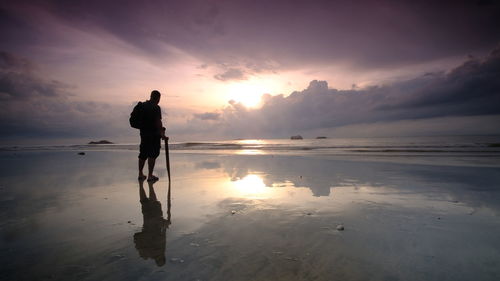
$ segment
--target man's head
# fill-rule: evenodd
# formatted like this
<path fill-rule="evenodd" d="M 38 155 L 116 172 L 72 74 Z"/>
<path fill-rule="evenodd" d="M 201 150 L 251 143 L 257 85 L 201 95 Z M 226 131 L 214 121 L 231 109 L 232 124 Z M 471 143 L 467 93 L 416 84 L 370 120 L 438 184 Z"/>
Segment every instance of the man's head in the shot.
<path fill-rule="evenodd" d="M 155 90 L 154 89 L 151 93 L 150 97 L 150 101 L 151 101 L 156 104 L 158 104 L 160 100 L 161 95 L 159 91 Z"/>

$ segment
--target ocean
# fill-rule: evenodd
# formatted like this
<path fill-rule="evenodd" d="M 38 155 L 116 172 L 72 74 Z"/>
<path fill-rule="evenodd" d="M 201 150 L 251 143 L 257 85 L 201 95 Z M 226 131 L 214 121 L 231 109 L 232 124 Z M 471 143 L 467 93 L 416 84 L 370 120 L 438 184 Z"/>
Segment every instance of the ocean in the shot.
<path fill-rule="evenodd" d="M 441 136 L 437 137 L 403 137 L 381 138 L 338 138 L 293 140 L 287 139 L 247 139 L 212 141 L 190 141 L 184 142 L 170 141 L 169 149 L 175 151 L 189 151 L 204 152 L 217 151 L 217 153 L 260 154 L 277 154 L 298 152 L 302 154 L 341 155 L 381 155 L 385 154 L 398 155 L 440 155 L 444 154 L 465 155 L 500 155 L 500 136 Z M 83 144 L 61 145 L 8 145 L 0 146 L 0 151 L 54 150 L 137 150 L 139 143 L 117 143 L 115 144 Z"/>

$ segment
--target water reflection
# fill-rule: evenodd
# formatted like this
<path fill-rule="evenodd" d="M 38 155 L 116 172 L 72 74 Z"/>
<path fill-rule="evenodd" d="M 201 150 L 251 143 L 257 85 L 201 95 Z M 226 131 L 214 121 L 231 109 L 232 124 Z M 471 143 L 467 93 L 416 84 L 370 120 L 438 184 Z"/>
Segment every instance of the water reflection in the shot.
<path fill-rule="evenodd" d="M 134 234 L 134 240 L 135 246 L 140 256 L 144 259 L 154 259 L 157 266 L 163 266 L 166 260 L 165 256 L 166 240 L 166 230 L 171 223 L 170 202 L 171 195 L 170 182 L 169 184 L 167 198 L 167 219 L 164 218 L 161 204 L 157 198 L 154 188 L 153 182 L 147 182 L 149 190 L 149 197 L 147 197 L 144 188 L 144 180 L 139 180 L 139 194 L 143 219 L 143 226 L 142 231 Z"/>
<path fill-rule="evenodd" d="M 242 195 L 249 196 L 262 196 L 270 192 L 270 187 L 266 186 L 263 180 L 259 175 L 254 174 L 250 174 L 239 180 L 234 181 L 234 185 Z"/>
<path fill-rule="evenodd" d="M 448 166 L 437 166 L 418 164 L 398 164 L 387 162 L 368 162 L 289 156 L 275 156 L 270 155 L 256 156 L 247 156 L 236 155 L 224 157 L 214 157 L 208 156 L 203 160 L 210 163 L 229 178 L 232 186 L 237 185 L 238 190 L 252 191 L 252 186 L 256 186 L 256 189 L 266 193 L 266 197 L 270 197 L 274 194 L 278 194 L 281 187 L 308 188 L 314 197 L 329 197 L 335 188 L 350 187 L 360 192 L 363 186 L 368 186 L 376 188 L 386 187 L 401 190 L 407 193 L 421 194 L 432 199 L 465 203 L 475 209 L 485 206 L 500 211 L 498 185 L 500 174 L 498 168 L 488 167 Z M 260 180 L 269 188 L 263 189 Z M 197 164 L 196 169 L 204 168 Z M 256 179 L 254 175 L 258 175 L 259 180 Z"/>
<path fill-rule="evenodd" d="M 123 152 L 89 153 L 83 157 L 64 152 L 5 154 L 1 160 L 7 160 L 0 175 L 0 192 L 2 199 L 0 206 L 0 242 L 2 273 L 0 280 L 165 280 L 243 280 L 251 274 L 253 280 L 299 279 L 304 276 L 325 280 L 415 280 L 437 280 L 452 273 L 450 280 L 491 280 L 490 276 L 498 276 L 500 245 L 497 238 L 500 231 L 500 172 L 497 168 L 404 164 L 290 156 L 221 155 L 178 153 L 172 155 L 174 178 L 177 184 L 175 209 L 176 223 L 170 226 L 170 187 L 165 199 L 163 181 L 150 185 L 139 183 L 139 195 L 143 218 L 143 228 L 140 232 L 126 221 L 140 221 L 141 214 L 133 206 L 137 201 L 135 153 Z M 186 262 L 157 268 L 173 257 L 181 258 Z M 339 233 L 335 228 L 340 221 L 346 226 L 345 231 Z"/>

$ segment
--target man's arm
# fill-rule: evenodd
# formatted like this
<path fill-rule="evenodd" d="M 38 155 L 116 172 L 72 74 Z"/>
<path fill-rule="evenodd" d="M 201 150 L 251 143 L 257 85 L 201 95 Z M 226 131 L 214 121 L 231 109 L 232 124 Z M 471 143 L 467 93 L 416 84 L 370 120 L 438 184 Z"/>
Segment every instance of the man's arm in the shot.
<path fill-rule="evenodd" d="M 165 135 L 165 130 L 166 132 L 165 126 L 164 128 L 161 119 L 161 110 L 158 106 L 158 111 L 159 111 L 157 116 L 158 118 L 156 120 L 156 127 L 157 129 L 160 133 L 161 138 L 165 140 L 169 140 L 168 139 Z"/>
<path fill-rule="evenodd" d="M 166 129 L 167 128 L 163 127 L 161 129 L 161 138 L 165 140 L 168 140 L 169 139 L 165 134 Z"/>
<path fill-rule="evenodd" d="M 164 139 L 168 139 L 165 135 L 165 130 L 166 132 L 165 126 L 164 128 L 161 120 L 162 119 L 157 119 L 156 126 L 157 129 L 160 133 L 161 138 Z"/>

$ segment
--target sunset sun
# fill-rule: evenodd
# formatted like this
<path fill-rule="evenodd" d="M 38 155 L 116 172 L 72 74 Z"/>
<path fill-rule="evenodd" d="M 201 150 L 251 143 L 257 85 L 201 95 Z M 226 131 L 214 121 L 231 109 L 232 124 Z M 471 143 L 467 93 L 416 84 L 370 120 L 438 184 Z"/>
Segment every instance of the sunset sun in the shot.
<path fill-rule="evenodd" d="M 246 81 L 244 82 L 239 82 L 233 83 L 227 86 L 227 94 L 229 99 L 240 103 L 249 108 L 253 108 L 258 107 L 261 101 L 261 96 L 266 93 L 270 92 L 270 87 L 266 83 L 254 81 Z"/>

